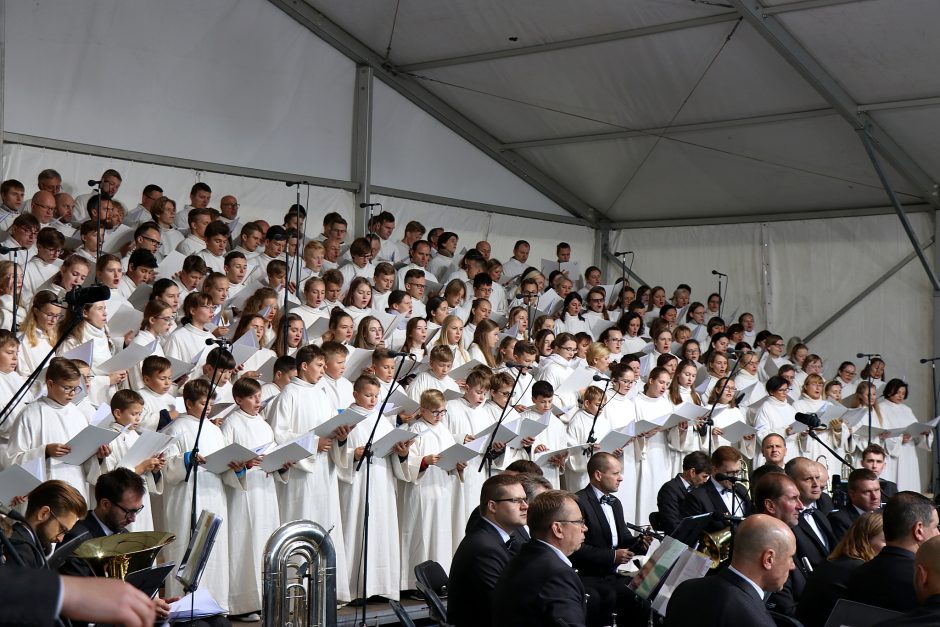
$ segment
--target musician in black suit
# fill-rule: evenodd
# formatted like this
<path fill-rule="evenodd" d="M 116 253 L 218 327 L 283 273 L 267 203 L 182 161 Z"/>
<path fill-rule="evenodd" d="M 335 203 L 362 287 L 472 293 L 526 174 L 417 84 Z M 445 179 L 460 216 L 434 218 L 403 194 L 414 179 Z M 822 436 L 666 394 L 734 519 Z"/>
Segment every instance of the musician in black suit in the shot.
<path fill-rule="evenodd" d="M 916 492 L 902 491 L 889 500 L 883 511 L 883 523 L 886 546 L 870 561 L 858 567 L 851 575 L 848 588 L 848 599 L 901 612 L 908 612 L 917 607 L 918 601 L 914 590 L 915 554 L 926 541 L 939 535 L 938 526 L 940 522 L 936 509 L 930 500 Z"/>
<path fill-rule="evenodd" d="M 744 517 L 754 511 L 746 489 L 741 483 L 734 483 L 728 479 L 717 481 L 715 477 L 720 474 L 729 477 L 740 477 L 742 470 L 742 457 L 739 451 L 729 446 L 719 446 L 713 453 L 711 459 L 713 474 L 709 480 L 689 493 L 683 501 L 680 510 L 683 518 L 710 512 L 716 517 L 707 524 L 706 531 L 711 532 L 718 531 L 730 525 L 720 518 L 729 516 Z"/>
<path fill-rule="evenodd" d="M 584 537 L 585 525 L 575 495 L 566 491 L 552 490 L 538 495 L 531 502 L 528 513 L 528 523 L 532 539 L 512 558 L 500 577 L 494 593 L 493 610 L 493 627 L 544 627 L 554 625 L 565 625 L 571 627 L 586 627 L 584 586 L 567 557 L 581 547 Z"/>
<path fill-rule="evenodd" d="M 795 550 L 795 540 L 788 526 L 783 522 L 767 515 L 755 514 L 744 521 L 738 528 L 731 565 L 714 576 L 688 580 L 679 585 L 672 595 L 666 610 L 665 627 L 687 627 L 691 625 L 707 625 L 711 627 L 775 627 L 775 622 L 762 602 L 765 593 L 779 590 L 786 582 Z"/>
<path fill-rule="evenodd" d="M 589 603 L 588 623 L 608 625 L 613 611 L 623 619 L 637 618 L 633 622 L 639 622 L 645 616 L 648 620 L 648 609 L 626 585 L 626 581 L 615 574 L 617 567 L 626 563 L 636 555 L 645 553 L 649 545 L 649 536 L 634 537 L 626 526 L 621 501 L 614 495 L 619 489 L 623 478 L 621 461 L 609 453 L 595 453 L 587 463 L 589 485 L 576 493 L 581 514 L 587 526 L 583 545 L 569 557 L 589 592 L 593 591 L 599 596 L 597 604 Z"/>
<path fill-rule="evenodd" d="M 865 468 L 858 468 L 849 475 L 847 492 L 850 503 L 844 508 L 832 512 L 827 516 L 837 541 L 841 539 L 853 522 L 863 514 L 880 509 L 882 496 L 877 475 L 872 471 Z"/>
<path fill-rule="evenodd" d="M 899 492 L 896 483 L 886 479 L 880 478 L 886 463 L 886 453 L 883 447 L 876 443 L 872 443 L 865 448 L 862 454 L 862 466 L 872 471 L 878 476 L 881 489 L 882 502 L 885 503 Z"/>
<path fill-rule="evenodd" d="M 49 552 L 52 544 L 63 540 L 63 538 L 86 512 L 86 503 L 84 497 L 70 485 L 60 480 L 51 480 L 38 485 L 27 497 L 27 507 L 24 521 L 15 522 L 9 541 L 17 555 L 4 555 L 5 561 L 12 565 L 20 565 L 30 568 L 45 568 L 45 557 Z"/>
<path fill-rule="evenodd" d="M 917 552 L 915 563 L 914 587 L 920 606 L 902 616 L 875 625 L 875 627 L 913 627 L 928 626 L 933 627 L 940 624 L 940 539 L 934 538 L 923 544 Z"/>
<path fill-rule="evenodd" d="M 665 483 L 660 489 L 657 496 L 658 520 L 657 530 L 670 534 L 674 532 L 682 519 L 681 506 L 683 500 L 692 490 L 708 481 L 711 470 L 710 460 L 706 454 L 700 451 L 694 451 L 683 458 L 682 473 L 677 474 L 675 478 Z"/>
<path fill-rule="evenodd" d="M 96 507 L 88 512 L 74 527 L 72 533 L 66 536 L 66 541 L 84 532 L 88 532 L 92 539 L 126 532 L 127 526 L 136 521 L 136 517 L 143 509 L 143 498 L 145 494 L 145 486 L 143 478 L 129 469 L 121 467 L 100 476 L 95 487 Z"/>
<path fill-rule="evenodd" d="M 781 470 L 777 472 L 766 472 L 752 488 L 755 508 L 758 513 L 769 515 L 787 524 L 793 531 L 798 524 L 801 514 L 804 509 L 799 490 L 794 481 Z M 799 560 L 795 560 L 795 568 L 791 570 L 783 587 L 779 590 L 771 593 L 766 601 L 768 608 L 774 611 L 791 616 L 794 614 L 810 571 Z"/>
<path fill-rule="evenodd" d="M 526 523 L 528 507 L 526 495 L 518 476 L 508 475 L 497 475 L 485 480 L 481 490 L 480 516 L 459 545 L 454 555 L 449 576 L 448 621 L 456 627 L 486 627 L 492 624 L 492 595 L 497 582 L 512 555 L 512 532 Z"/>
<path fill-rule="evenodd" d="M 826 560 L 830 552 L 835 548 L 836 540 L 827 517 L 818 507 L 818 501 L 822 492 L 823 481 L 820 466 L 817 462 L 805 457 L 796 457 L 785 464 L 786 473 L 797 485 L 804 508 L 797 526 L 792 529 L 796 538 L 798 560 L 804 565 L 807 560 L 811 567 L 815 567 Z"/>

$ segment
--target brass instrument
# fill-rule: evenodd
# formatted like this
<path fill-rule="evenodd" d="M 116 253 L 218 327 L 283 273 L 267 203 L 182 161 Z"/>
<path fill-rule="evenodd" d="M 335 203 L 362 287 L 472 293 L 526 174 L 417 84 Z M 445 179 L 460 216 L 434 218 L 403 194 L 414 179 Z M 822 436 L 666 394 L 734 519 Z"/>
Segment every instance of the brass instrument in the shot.
<path fill-rule="evenodd" d="M 319 524 L 304 519 L 284 524 L 272 534 L 265 547 L 262 589 L 262 614 L 264 627 L 332 627 L 337 624 L 336 611 L 336 555 L 334 546 L 328 532 Z"/>
<path fill-rule="evenodd" d="M 707 532 L 703 533 L 700 543 L 700 550 L 707 555 L 711 560 L 711 569 L 717 568 L 720 564 L 730 558 L 731 542 L 732 535 L 730 526 L 717 531 L 709 533 Z"/>
<path fill-rule="evenodd" d="M 128 573 L 152 567 L 154 561 L 162 548 L 175 540 L 175 535 L 164 532 L 128 532 L 92 539 L 83 543 L 74 551 L 73 556 L 80 558 L 88 564 L 97 576 L 124 580 Z"/>

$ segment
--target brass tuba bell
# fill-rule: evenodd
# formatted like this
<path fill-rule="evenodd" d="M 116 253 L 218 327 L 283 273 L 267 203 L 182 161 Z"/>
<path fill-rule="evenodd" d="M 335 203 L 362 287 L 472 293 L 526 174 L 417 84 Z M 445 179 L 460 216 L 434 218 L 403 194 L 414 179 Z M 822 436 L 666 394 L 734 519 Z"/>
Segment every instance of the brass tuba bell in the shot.
<path fill-rule="evenodd" d="M 730 527 L 726 527 L 721 530 L 709 533 L 703 533 L 700 543 L 700 550 L 710 558 L 711 562 L 710 568 L 713 569 L 718 567 L 722 563 L 730 558 L 731 540 L 731 531 Z"/>
<path fill-rule="evenodd" d="M 175 540 L 175 535 L 165 532 L 128 532 L 89 540 L 83 543 L 74 551 L 73 556 L 84 560 L 91 568 L 97 576 L 124 580 L 128 573 L 152 567 L 154 561 L 162 548 Z"/>

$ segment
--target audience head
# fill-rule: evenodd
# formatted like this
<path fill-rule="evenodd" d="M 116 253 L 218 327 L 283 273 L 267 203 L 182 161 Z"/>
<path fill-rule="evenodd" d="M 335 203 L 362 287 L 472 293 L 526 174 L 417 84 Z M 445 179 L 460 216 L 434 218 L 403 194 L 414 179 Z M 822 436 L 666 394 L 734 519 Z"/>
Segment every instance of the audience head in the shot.
<path fill-rule="evenodd" d="M 482 485 L 480 501 L 480 512 L 482 516 L 508 533 L 527 523 L 528 500 L 519 476 L 513 475 L 499 474 L 488 478 Z"/>
<path fill-rule="evenodd" d="M 804 457 L 797 457 L 787 462 L 784 468 L 787 474 L 796 484 L 799 489 L 801 499 L 806 506 L 816 502 L 819 498 L 822 492 L 823 483 L 818 464 L 812 460 Z"/>
<path fill-rule="evenodd" d="M 30 492 L 28 496 L 25 518 L 41 544 L 43 551 L 47 552 L 52 544 L 60 542 L 76 523 L 87 514 L 87 505 L 83 496 L 73 487 L 61 480 L 51 480 L 42 483 Z"/>
<path fill-rule="evenodd" d="M 911 491 L 903 491 L 890 498 L 883 511 L 885 544 L 916 552 L 920 546 L 928 540 L 940 534 L 937 510 L 932 502 L 922 495 Z"/>
<path fill-rule="evenodd" d="M 97 502 L 94 512 L 98 519 L 107 526 L 110 531 L 117 533 L 123 531 L 131 523 L 135 521 L 137 516 L 144 508 L 145 485 L 141 476 L 129 469 L 121 467 L 100 476 L 95 487 L 95 498 Z"/>
<path fill-rule="evenodd" d="M 848 495 L 852 505 L 866 512 L 871 512 L 881 508 L 881 490 L 877 474 L 866 468 L 861 468 L 851 471 L 848 480 Z"/>
<path fill-rule="evenodd" d="M 760 478 L 753 490 L 753 499 L 756 510 L 760 513 L 769 515 L 791 526 L 796 526 L 799 522 L 799 518 L 804 506 L 800 498 L 800 492 L 796 484 L 788 475 L 778 472 L 769 472 Z"/>
<path fill-rule="evenodd" d="M 572 493 L 560 490 L 549 490 L 536 496 L 529 505 L 528 516 L 528 524 L 532 538 L 543 541 L 557 548 L 565 555 L 570 555 L 582 546 L 584 539 L 585 525 L 576 496 Z"/>
<path fill-rule="evenodd" d="M 842 558 L 849 558 L 864 561 L 868 561 L 878 554 L 885 545 L 883 513 L 879 512 L 871 512 L 857 518 L 852 524 L 829 556 L 830 561 Z"/>
<path fill-rule="evenodd" d="M 786 523 L 766 514 L 756 514 L 745 519 L 738 528 L 731 566 L 754 582 L 765 592 L 776 592 L 782 589 L 788 578 L 790 570 L 795 567 L 793 559 L 796 552 L 796 543 L 794 535 Z"/>

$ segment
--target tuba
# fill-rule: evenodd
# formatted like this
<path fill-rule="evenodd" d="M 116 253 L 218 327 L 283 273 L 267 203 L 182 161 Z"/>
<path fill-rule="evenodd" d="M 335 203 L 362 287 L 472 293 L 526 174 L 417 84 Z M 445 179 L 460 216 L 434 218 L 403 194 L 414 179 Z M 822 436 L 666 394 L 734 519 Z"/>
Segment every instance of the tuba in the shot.
<path fill-rule="evenodd" d="M 81 559 L 89 565 L 96 576 L 125 580 L 128 573 L 151 568 L 155 559 L 162 548 L 175 540 L 175 535 L 164 532 L 128 532 L 87 540 L 74 551 L 73 556 Z"/>
<path fill-rule="evenodd" d="M 262 615 L 264 627 L 332 627 L 337 624 L 336 611 L 336 555 L 334 546 L 328 532 L 319 524 L 304 519 L 284 524 L 273 533 L 266 543 L 263 565 Z"/>
<path fill-rule="evenodd" d="M 732 536 L 730 527 L 726 527 L 718 531 L 709 533 L 703 533 L 700 543 L 700 550 L 710 558 L 711 562 L 710 568 L 715 569 L 723 562 L 730 558 L 731 540 Z"/>

